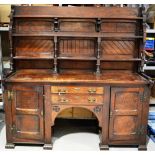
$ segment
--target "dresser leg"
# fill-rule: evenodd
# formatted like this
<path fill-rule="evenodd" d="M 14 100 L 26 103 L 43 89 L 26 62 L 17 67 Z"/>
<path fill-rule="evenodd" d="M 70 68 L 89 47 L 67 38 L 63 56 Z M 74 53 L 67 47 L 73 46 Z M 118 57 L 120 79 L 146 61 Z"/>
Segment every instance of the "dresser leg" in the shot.
<path fill-rule="evenodd" d="M 11 143 L 7 143 L 5 146 L 6 149 L 14 149 L 15 148 L 15 144 Z"/>
<path fill-rule="evenodd" d="M 43 149 L 46 150 L 52 150 L 53 146 L 52 144 L 44 144 Z"/>
<path fill-rule="evenodd" d="M 100 150 L 109 150 L 109 145 L 106 145 L 99 143 Z"/>
<path fill-rule="evenodd" d="M 139 145 L 138 148 L 139 151 L 147 151 L 147 146 L 145 145 Z"/>

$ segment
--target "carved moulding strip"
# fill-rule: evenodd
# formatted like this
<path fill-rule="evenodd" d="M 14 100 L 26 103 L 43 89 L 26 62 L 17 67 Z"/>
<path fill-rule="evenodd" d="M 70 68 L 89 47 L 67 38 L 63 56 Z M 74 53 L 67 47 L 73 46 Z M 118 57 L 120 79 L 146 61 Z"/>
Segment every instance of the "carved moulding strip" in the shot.
<path fill-rule="evenodd" d="M 52 109 L 52 111 L 56 112 L 56 113 L 60 111 L 60 107 L 58 106 L 53 106 Z"/>

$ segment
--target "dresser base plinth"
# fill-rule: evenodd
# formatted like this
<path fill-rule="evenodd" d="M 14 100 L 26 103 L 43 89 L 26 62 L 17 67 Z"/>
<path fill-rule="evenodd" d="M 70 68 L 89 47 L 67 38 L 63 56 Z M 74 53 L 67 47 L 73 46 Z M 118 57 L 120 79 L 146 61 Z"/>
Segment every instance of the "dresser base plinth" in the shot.
<path fill-rule="evenodd" d="M 109 145 L 105 145 L 100 143 L 99 146 L 101 151 L 102 150 L 109 150 Z"/>
<path fill-rule="evenodd" d="M 145 145 L 139 145 L 138 147 L 138 151 L 147 151 L 147 146 Z"/>
<path fill-rule="evenodd" d="M 11 143 L 7 143 L 5 146 L 5 149 L 14 149 L 15 148 L 15 144 Z"/>
<path fill-rule="evenodd" d="M 52 150 L 53 149 L 53 145 L 51 144 L 44 144 L 43 149 L 46 150 Z"/>

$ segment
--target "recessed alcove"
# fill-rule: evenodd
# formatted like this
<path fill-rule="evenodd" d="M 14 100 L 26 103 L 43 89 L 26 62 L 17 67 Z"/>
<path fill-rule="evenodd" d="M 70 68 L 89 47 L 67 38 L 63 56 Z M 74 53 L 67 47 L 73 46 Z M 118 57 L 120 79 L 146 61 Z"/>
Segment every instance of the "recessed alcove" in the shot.
<path fill-rule="evenodd" d="M 86 133 L 99 134 L 100 129 L 97 117 L 89 110 L 84 108 L 78 107 L 71 107 L 73 108 L 69 108 L 65 109 L 58 114 L 55 120 L 53 128 L 53 137 L 52 141 L 54 142 L 64 136 L 71 134 L 82 133 Z"/>

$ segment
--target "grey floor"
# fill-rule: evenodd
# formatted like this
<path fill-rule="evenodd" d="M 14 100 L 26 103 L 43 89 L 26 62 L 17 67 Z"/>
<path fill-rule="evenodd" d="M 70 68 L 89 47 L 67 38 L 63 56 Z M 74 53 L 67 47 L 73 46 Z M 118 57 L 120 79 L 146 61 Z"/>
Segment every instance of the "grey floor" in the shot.
<path fill-rule="evenodd" d="M 99 141 L 98 130 L 96 126 L 96 122 L 90 122 L 89 124 L 85 125 L 85 122 L 84 122 L 79 125 L 79 123 L 71 121 L 68 121 L 58 120 L 54 129 L 54 135 L 53 140 L 54 144 L 53 146 L 53 150 L 60 151 L 99 151 L 99 145 L 98 147 Z M 5 125 L 4 121 L 1 121 L 0 124 L 0 150 L 5 150 L 6 137 L 5 134 L 6 130 L 5 129 Z M 43 150 L 41 146 L 37 146 L 31 145 L 33 146 L 16 146 L 14 150 L 18 150 L 22 151 L 27 150 L 38 151 Z M 110 151 L 137 151 L 137 149 L 138 148 L 129 146 L 127 147 L 110 147 Z M 155 144 L 150 138 L 148 141 L 148 151 L 155 151 Z M 0 113 L 0 120 L 4 120 L 4 114 Z"/>

